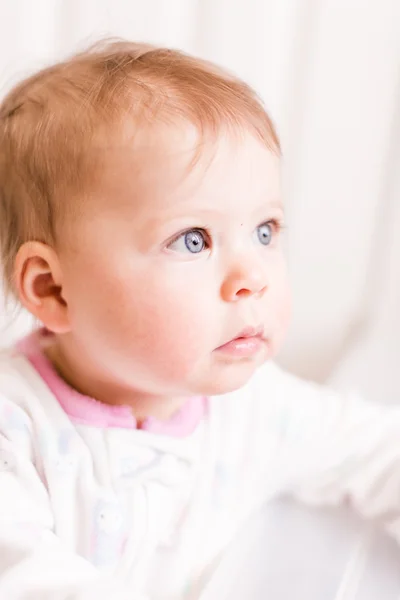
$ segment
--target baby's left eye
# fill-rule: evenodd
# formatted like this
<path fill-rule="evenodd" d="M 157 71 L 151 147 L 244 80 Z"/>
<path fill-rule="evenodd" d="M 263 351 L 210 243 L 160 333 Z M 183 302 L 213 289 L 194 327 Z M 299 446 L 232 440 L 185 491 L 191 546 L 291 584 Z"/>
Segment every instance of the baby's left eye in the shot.
<path fill-rule="evenodd" d="M 273 237 L 274 231 L 274 224 L 271 222 L 265 222 L 257 227 L 256 230 L 257 239 L 262 245 L 267 246 L 271 243 Z"/>

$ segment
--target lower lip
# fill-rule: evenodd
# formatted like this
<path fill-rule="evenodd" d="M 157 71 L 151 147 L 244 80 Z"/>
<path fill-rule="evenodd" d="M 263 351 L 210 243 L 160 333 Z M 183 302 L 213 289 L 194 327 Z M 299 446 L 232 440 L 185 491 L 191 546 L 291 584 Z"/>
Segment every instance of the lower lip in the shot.
<path fill-rule="evenodd" d="M 258 353 L 264 345 L 264 341 L 259 337 L 248 337 L 246 338 L 238 338 L 227 343 L 217 348 L 217 351 L 235 357 L 250 357 Z"/>

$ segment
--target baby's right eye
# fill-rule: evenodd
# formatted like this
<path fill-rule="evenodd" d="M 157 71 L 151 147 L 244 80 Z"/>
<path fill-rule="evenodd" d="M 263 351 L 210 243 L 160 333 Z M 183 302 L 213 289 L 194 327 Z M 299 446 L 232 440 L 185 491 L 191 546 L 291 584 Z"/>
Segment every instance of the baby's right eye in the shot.
<path fill-rule="evenodd" d="M 201 229 L 191 229 L 182 233 L 171 242 L 168 245 L 168 249 L 177 252 L 183 253 L 198 254 L 209 248 L 209 245 L 207 233 Z"/>

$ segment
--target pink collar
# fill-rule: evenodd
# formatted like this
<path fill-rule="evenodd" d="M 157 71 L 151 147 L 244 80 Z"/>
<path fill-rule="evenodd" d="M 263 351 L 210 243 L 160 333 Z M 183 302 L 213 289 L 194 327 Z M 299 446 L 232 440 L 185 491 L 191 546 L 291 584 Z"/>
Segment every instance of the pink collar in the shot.
<path fill-rule="evenodd" d="M 88 396 L 82 395 L 66 383 L 58 374 L 50 361 L 44 353 L 41 346 L 41 342 L 49 333 L 44 329 L 40 329 L 19 341 L 16 347 L 29 361 L 57 399 L 66 414 L 76 423 L 102 428 L 120 428 L 137 429 L 137 422 L 129 406 L 123 405 L 108 405 Z M 140 428 L 152 433 L 177 437 L 184 437 L 193 433 L 205 414 L 207 399 L 203 397 L 194 397 L 187 400 L 183 407 L 166 421 L 161 421 L 151 417 L 147 418 L 143 423 Z"/>

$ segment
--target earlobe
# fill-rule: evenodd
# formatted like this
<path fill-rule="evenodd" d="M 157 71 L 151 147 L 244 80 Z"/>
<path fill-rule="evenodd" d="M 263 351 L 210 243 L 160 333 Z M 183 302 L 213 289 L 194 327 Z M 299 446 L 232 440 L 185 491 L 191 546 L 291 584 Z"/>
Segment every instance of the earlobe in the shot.
<path fill-rule="evenodd" d="M 14 279 L 20 302 L 30 313 L 43 323 L 46 328 L 55 333 L 66 333 L 70 330 L 68 314 L 68 307 L 62 293 L 62 274 L 60 264 L 56 253 L 51 247 L 43 243 L 34 241 L 23 244 L 19 250 L 15 262 Z"/>

